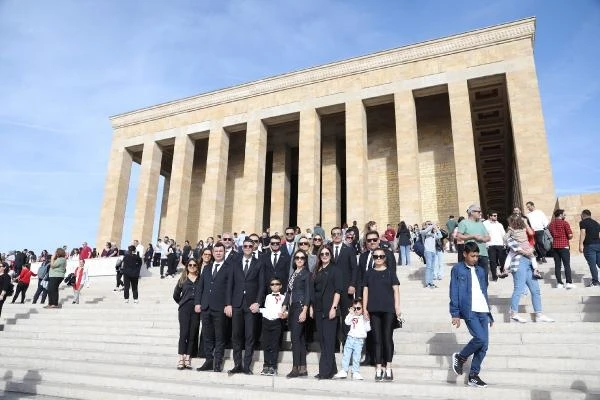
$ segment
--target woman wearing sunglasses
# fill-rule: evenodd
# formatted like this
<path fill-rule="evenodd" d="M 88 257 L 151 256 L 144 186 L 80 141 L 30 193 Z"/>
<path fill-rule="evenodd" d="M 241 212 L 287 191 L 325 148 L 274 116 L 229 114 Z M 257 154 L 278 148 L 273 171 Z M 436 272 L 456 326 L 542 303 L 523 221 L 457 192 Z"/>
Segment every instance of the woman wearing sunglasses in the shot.
<path fill-rule="evenodd" d="M 319 259 L 314 278 L 313 295 L 313 305 L 311 308 L 311 318 L 315 319 L 321 350 L 319 362 L 319 372 L 315 377 L 318 379 L 331 379 L 337 372 L 335 357 L 335 344 L 337 337 L 336 333 L 337 329 L 337 322 L 340 314 L 338 308 L 343 287 L 342 271 L 331 263 L 331 250 L 327 247 L 322 247 L 318 253 Z"/>
<path fill-rule="evenodd" d="M 313 255 L 318 256 L 319 253 L 324 244 L 323 236 L 319 234 L 314 234 L 313 237 L 312 242 L 313 240 L 312 253 Z"/>
<path fill-rule="evenodd" d="M 298 248 L 303 251 L 308 255 L 307 264 L 309 272 L 313 274 L 313 272 L 318 260 L 316 255 L 312 254 L 311 244 L 309 239 L 303 234 L 298 241 Z"/>
<path fill-rule="evenodd" d="M 307 320 L 308 309 L 310 305 L 310 293 L 311 285 L 310 276 L 307 266 L 308 254 L 303 250 L 297 250 L 294 255 L 294 260 L 295 270 L 290 277 L 282 310 L 283 316 L 287 318 L 291 336 L 293 359 L 293 367 L 291 372 L 286 376 L 289 378 L 294 378 L 308 375 L 306 367 L 306 356 L 307 352 L 305 334 L 305 324 Z"/>
<path fill-rule="evenodd" d="M 178 370 L 191 369 L 191 358 L 197 357 L 199 327 L 200 321 L 200 314 L 194 311 L 194 297 L 200 283 L 199 268 L 199 264 L 195 259 L 191 258 L 188 262 L 179 279 L 174 289 L 173 298 L 178 304 L 178 315 L 180 331 L 179 337 L 178 352 L 180 358 L 177 367 Z"/>
<path fill-rule="evenodd" d="M 400 317 L 400 302 L 399 281 L 392 268 L 388 268 L 386 261 L 386 255 L 384 249 L 378 248 L 373 251 L 374 267 L 366 272 L 364 281 L 363 298 L 364 318 L 370 322 L 373 338 L 374 353 L 376 368 L 375 381 L 393 381 L 393 376 L 391 365 L 393 354 L 393 339 L 394 319 Z"/>

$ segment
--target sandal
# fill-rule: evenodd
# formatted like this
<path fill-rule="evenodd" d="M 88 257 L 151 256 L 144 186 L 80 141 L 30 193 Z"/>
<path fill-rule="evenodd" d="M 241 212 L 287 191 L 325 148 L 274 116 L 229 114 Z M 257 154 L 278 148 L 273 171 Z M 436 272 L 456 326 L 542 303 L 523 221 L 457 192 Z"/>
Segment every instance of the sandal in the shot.
<path fill-rule="evenodd" d="M 177 370 L 183 370 L 185 367 L 185 363 L 184 359 L 180 359 L 177 365 Z"/>
<path fill-rule="evenodd" d="M 184 368 L 187 369 L 191 370 L 192 368 L 191 364 L 191 360 L 189 356 L 185 358 L 184 359 Z"/>

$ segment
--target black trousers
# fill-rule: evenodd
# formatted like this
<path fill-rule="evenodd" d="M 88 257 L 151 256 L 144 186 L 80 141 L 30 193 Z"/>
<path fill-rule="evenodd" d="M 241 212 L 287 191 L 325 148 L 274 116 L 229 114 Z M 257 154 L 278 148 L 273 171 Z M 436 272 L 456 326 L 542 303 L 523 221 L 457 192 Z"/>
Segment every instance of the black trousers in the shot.
<path fill-rule="evenodd" d="M 208 309 L 201 312 L 202 326 L 202 332 L 205 348 L 205 356 L 207 361 L 214 361 L 216 366 L 217 364 L 222 365 L 224 355 L 225 339 L 224 334 L 225 330 L 224 327 L 226 317 L 223 310 L 216 310 Z"/>
<path fill-rule="evenodd" d="M 539 230 L 541 231 L 535 231 L 535 249 L 537 253 L 537 258 L 545 258 L 546 256 L 546 251 L 543 244 L 544 230 Z"/>
<path fill-rule="evenodd" d="M 255 327 L 258 316 L 258 314 L 253 313 L 246 307 L 242 307 L 238 308 L 234 308 L 232 314 L 232 338 L 233 358 L 235 366 L 242 367 L 246 369 L 250 369 L 253 355 L 255 339 Z M 243 358 L 243 363 L 242 360 L 242 350 L 245 350 Z M 245 299 L 241 301 L 245 304 Z"/>
<path fill-rule="evenodd" d="M 58 291 L 59 293 L 59 288 L 60 284 L 63 279 L 64 278 L 58 277 L 51 277 L 49 278 L 48 287 L 48 305 L 51 305 L 58 306 L 59 296 Z"/>
<path fill-rule="evenodd" d="M 376 364 L 386 365 L 392 362 L 394 349 L 393 342 L 393 321 L 395 317 L 394 313 L 384 312 L 369 312 L 373 341 L 373 351 Z"/>
<path fill-rule="evenodd" d="M 327 314 L 323 315 L 324 312 L 320 311 L 315 311 L 315 317 L 317 330 L 319 333 L 319 339 L 321 350 L 319 361 L 319 375 L 324 378 L 330 378 L 337 373 L 337 368 L 335 358 L 336 330 L 338 325 L 337 318 L 329 319 Z"/>
<path fill-rule="evenodd" d="M 160 253 L 156 253 L 153 255 L 152 262 L 153 266 L 159 266 L 161 262 L 161 255 Z"/>
<path fill-rule="evenodd" d="M 291 336 L 293 359 L 293 367 L 306 366 L 307 347 L 306 346 L 306 320 L 302 324 L 298 320 L 299 316 L 302 311 L 301 303 L 291 303 L 288 316 L 288 325 Z"/>
<path fill-rule="evenodd" d="M 126 275 L 123 276 L 124 280 L 124 299 L 129 299 L 129 290 L 131 286 L 134 300 L 138 300 L 138 286 L 139 278 L 133 278 L 129 277 Z"/>
<path fill-rule="evenodd" d="M 2 296 L 1 298 L 0 296 L 0 315 L 1 317 L 2 308 L 5 301 L 6 296 Z"/>
<path fill-rule="evenodd" d="M 504 265 L 506 258 L 506 251 L 504 247 L 505 246 L 496 245 L 492 246 L 488 246 L 488 250 L 490 269 L 492 274 L 493 280 L 496 281 L 498 276 L 498 266 L 502 274 L 504 271 Z"/>
<path fill-rule="evenodd" d="M 570 264 L 570 250 L 567 248 L 559 248 L 561 249 L 553 248 L 553 256 L 555 264 L 555 273 L 556 279 L 558 284 L 563 284 L 561 273 L 562 264 L 564 264 L 566 283 L 572 283 L 571 271 Z"/>
<path fill-rule="evenodd" d="M 166 258 L 161 258 L 160 261 L 160 275 L 163 276 L 164 276 L 164 269 L 168 264 L 168 259 Z M 168 268 L 167 270 L 167 275 L 168 273 Z"/>
<path fill-rule="evenodd" d="M 486 256 L 479 256 L 478 265 L 482 267 L 485 271 L 486 280 L 486 284 L 489 283 L 489 258 Z"/>
<path fill-rule="evenodd" d="M 348 334 L 350 327 L 344 323 L 345 318 L 344 315 L 347 311 L 352 305 L 354 299 L 354 295 L 349 295 L 346 291 L 346 293 L 341 294 L 339 304 L 341 312 L 338 319 L 337 338 L 341 344 L 342 349 L 344 345 Z"/>
<path fill-rule="evenodd" d="M 46 289 L 39 283 L 36 291 L 33 298 L 33 304 L 36 304 L 39 297 L 41 294 L 41 304 L 44 304 L 46 300 L 47 294 L 48 293 Z"/>
<path fill-rule="evenodd" d="M 16 303 L 14 302 L 18 299 L 19 293 L 21 296 L 21 303 L 24 303 L 26 293 L 29 286 L 29 284 L 26 284 L 20 281 L 17 285 L 12 301 L 12 303 Z"/>
<path fill-rule="evenodd" d="M 119 270 L 117 270 L 116 275 L 116 287 L 124 286 L 124 284 L 123 279 L 122 281 L 123 276 L 122 272 Z"/>
<path fill-rule="evenodd" d="M 197 355 L 200 320 L 200 314 L 195 312 L 194 311 L 194 305 L 193 301 L 189 301 L 180 307 L 178 311 L 178 316 L 180 331 L 179 335 L 178 354 L 183 355 L 188 355 L 194 359 Z"/>
<path fill-rule="evenodd" d="M 177 268 L 179 259 L 176 255 L 172 254 L 168 256 L 167 261 L 167 275 L 175 275 L 177 271 Z"/>
<path fill-rule="evenodd" d="M 261 343 L 263 347 L 264 355 L 264 367 L 270 367 L 277 368 L 282 331 L 283 324 L 281 319 L 269 320 L 265 318 L 262 318 L 262 328 Z"/>

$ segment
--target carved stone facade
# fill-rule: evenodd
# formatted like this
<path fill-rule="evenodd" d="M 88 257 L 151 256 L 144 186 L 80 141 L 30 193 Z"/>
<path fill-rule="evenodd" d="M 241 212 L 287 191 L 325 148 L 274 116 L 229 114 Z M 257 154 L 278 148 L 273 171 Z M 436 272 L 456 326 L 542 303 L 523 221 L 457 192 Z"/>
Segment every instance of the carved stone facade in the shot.
<path fill-rule="evenodd" d="M 321 221 L 326 231 L 334 225 L 356 220 L 360 226 L 372 219 L 382 226 L 400 222 L 419 223 L 426 219 L 444 221 L 449 214 L 462 215 L 470 203 L 483 201 L 482 207 L 505 214 L 516 204 L 530 199 L 549 214 L 553 209 L 555 198 L 533 55 L 535 19 L 531 18 L 277 76 L 112 117 L 114 132 L 97 243 L 121 240 L 132 161 L 142 163 L 132 233 L 145 244 L 152 240 L 153 222 L 157 206 L 162 208 L 159 234 L 193 242 L 224 231 L 261 232 L 266 226 L 279 233 L 288 225 L 297 225 L 305 229 Z M 166 177 L 162 205 L 157 200 L 159 174 Z M 536 148 L 536 168 L 532 168 L 527 152 Z M 501 154 L 491 156 L 495 148 L 502 148 Z"/>

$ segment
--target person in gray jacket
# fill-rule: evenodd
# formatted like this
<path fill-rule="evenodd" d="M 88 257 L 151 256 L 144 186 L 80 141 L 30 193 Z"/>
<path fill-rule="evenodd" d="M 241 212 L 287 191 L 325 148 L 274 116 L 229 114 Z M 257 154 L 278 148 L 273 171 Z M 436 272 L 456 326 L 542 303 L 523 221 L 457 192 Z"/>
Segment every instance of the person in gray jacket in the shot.
<path fill-rule="evenodd" d="M 41 304 L 44 304 L 47 296 L 47 289 L 49 274 L 49 260 L 45 260 L 41 265 L 38 270 L 38 284 L 37 289 L 34 295 L 32 303 L 36 304 L 39 297 L 41 294 Z"/>
<path fill-rule="evenodd" d="M 436 239 L 441 239 L 442 235 L 437 225 L 434 225 L 431 221 L 427 221 L 423 224 L 423 228 L 420 232 L 424 245 L 424 254 L 426 263 L 425 276 L 425 287 L 433 289 L 438 287 L 433 282 L 433 275 L 434 264 L 436 257 Z"/>

